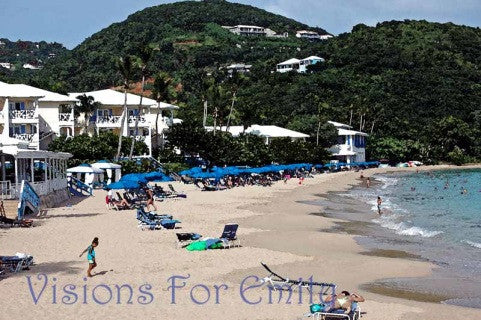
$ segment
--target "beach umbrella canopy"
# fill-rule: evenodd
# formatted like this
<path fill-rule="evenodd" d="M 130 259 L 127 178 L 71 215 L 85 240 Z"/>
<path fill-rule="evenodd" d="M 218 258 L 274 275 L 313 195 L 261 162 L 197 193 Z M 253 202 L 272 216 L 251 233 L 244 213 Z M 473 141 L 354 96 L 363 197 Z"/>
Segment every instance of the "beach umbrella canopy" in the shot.
<path fill-rule="evenodd" d="M 140 173 L 130 173 L 132 174 L 127 174 L 123 176 L 122 177 L 119 181 L 131 181 L 139 183 L 144 183 L 144 184 L 148 183 L 148 180 L 146 179 L 144 174 Z"/>
<path fill-rule="evenodd" d="M 172 181 L 174 180 L 170 177 L 161 172 L 157 171 L 153 171 L 155 172 L 145 173 L 144 172 L 143 176 L 147 181 L 151 181 L 164 182 Z"/>
<path fill-rule="evenodd" d="M 104 189 L 108 190 L 113 189 L 111 190 L 124 189 L 126 190 L 131 189 L 139 189 L 140 187 L 139 183 L 131 180 L 127 180 L 123 181 L 119 181 L 108 184 Z"/>

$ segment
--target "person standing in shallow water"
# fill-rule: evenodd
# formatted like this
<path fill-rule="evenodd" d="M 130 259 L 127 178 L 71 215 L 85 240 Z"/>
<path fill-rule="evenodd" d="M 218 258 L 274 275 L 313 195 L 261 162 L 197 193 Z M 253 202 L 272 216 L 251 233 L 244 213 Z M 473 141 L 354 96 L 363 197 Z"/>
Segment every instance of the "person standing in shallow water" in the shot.
<path fill-rule="evenodd" d="M 377 199 L 377 204 L 378 214 L 380 215 L 382 214 L 381 209 L 382 200 L 380 196 L 378 196 Z"/>
<path fill-rule="evenodd" d="M 369 188 L 371 183 L 370 177 L 367 177 L 366 182 L 366 187 Z"/>
<path fill-rule="evenodd" d="M 87 271 L 87 275 L 88 277 L 92 277 L 91 271 L 97 266 L 96 260 L 95 255 L 96 257 L 95 251 L 95 247 L 97 247 L 99 242 L 98 237 L 95 237 L 92 242 L 93 243 L 78 256 L 81 257 L 86 251 L 87 253 L 87 259 L 89 263 L 89 266 Z"/>

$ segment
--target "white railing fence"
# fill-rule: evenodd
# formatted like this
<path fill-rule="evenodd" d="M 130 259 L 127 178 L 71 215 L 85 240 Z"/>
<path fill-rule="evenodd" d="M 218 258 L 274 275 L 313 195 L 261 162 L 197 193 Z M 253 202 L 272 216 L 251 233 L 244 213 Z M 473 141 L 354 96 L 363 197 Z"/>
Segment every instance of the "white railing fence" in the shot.
<path fill-rule="evenodd" d="M 36 109 L 28 109 L 24 110 L 11 110 L 9 113 L 11 119 L 35 119 L 37 114 L 36 111 Z"/>

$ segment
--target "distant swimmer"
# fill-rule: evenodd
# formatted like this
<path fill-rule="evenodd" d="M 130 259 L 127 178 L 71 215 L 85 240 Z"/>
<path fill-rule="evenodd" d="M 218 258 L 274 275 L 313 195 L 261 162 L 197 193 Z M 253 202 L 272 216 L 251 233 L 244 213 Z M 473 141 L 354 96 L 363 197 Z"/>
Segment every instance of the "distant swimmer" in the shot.
<path fill-rule="evenodd" d="M 415 191 L 417 189 L 415 187 L 411 187 L 411 191 Z"/>
<path fill-rule="evenodd" d="M 382 214 L 381 209 L 382 200 L 380 196 L 378 196 L 377 199 L 377 204 L 378 214 L 380 215 Z"/>
<path fill-rule="evenodd" d="M 461 192 L 461 194 L 467 194 L 468 192 L 466 188 L 464 188 Z"/>

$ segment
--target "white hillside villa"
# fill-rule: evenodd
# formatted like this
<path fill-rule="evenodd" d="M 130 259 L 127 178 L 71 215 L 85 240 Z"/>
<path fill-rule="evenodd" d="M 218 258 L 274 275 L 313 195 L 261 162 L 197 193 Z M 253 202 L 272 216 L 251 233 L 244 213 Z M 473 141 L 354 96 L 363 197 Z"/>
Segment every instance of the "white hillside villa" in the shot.
<path fill-rule="evenodd" d="M 79 133 L 84 133 L 85 125 L 85 121 L 89 122 L 87 126 L 88 130 L 87 134 L 99 133 L 103 131 L 110 131 L 116 134 L 121 134 L 125 136 L 134 136 L 137 140 L 145 142 L 149 149 L 149 154 L 151 154 L 157 140 L 160 146 L 165 141 L 164 134 L 167 129 L 178 120 L 173 118 L 173 111 L 179 108 L 177 106 L 157 101 L 143 97 L 140 115 L 138 109 L 140 102 L 140 96 L 128 93 L 127 96 L 127 117 L 123 128 L 121 122 L 123 114 L 124 99 L 125 99 L 124 93 L 109 89 L 96 91 L 75 93 L 69 93 L 69 96 L 73 98 L 84 94 L 88 96 L 92 96 L 96 102 L 100 102 L 101 106 L 89 120 L 82 116 L 75 131 Z M 156 119 L 159 111 L 158 124 L 159 137 L 156 141 L 155 135 L 156 131 Z M 136 118 L 138 121 L 138 131 L 135 133 L 135 126 Z M 168 116 L 164 115 L 168 112 Z"/>
<path fill-rule="evenodd" d="M 226 132 L 227 131 L 233 135 L 231 136 L 237 137 L 243 133 L 248 134 L 256 135 L 264 138 L 266 144 L 269 144 L 273 139 L 278 138 L 289 138 L 293 141 L 300 140 L 305 141 L 305 139 L 309 137 L 309 135 L 283 128 L 271 125 L 253 125 L 244 130 L 244 126 L 231 126 L 227 129 L 225 126 L 221 127 L 217 127 L 217 131 L 218 130 Z M 213 131 L 214 128 L 211 126 L 204 128 L 208 131 Z"/>
<path fill-rule="evenodd" d="M 256 26 L 250 25 L 238 25 L 234 26 L 223 26 L 223 29 L 224 28 L 235 34 L 239 35 L 250 36 L 266 36 L 266 29 L 263 27 Z"/>
<path fill-rule="evenodd" d="M 335 126 L 338 131 L 338 140 L 336 145 L 332 146 L 329 150 L 338 160 L 346 163 L 359 162 L 365 162 L 365 151 L 366 143 L 365 138 L 369 135 L 359 131 L 352 130 L 352 126 L 332 121 L 327 121 L 331 124 Z"/>
<path fill-rule="evenodd" d="M 276 71 L 280 73 L 284 73 L 292 71 L 296 71 L 299 73 L 306 73 L 308 70 L 308 66 L 323 62 L 326 60 L 322 58 L 317 56 L 311 56 L 301 60 L 294 58 L 292 58 L 286 61 L 282 62 L 278 64 L 277 65 Z"/>
<path fill-rule="evenodd" d="M 314 31 L 302 30 L 298 31 L 297 30 L 296 37 L 299 38 L 313 40 L 326 40 L 333 37 L 333 36 L 328 34 L 322 35 L 321 35 Z"/>
<path fill-rule="evenodd" d="M 288 37 L 288 33 L 278 34 L 274 31 L 268 28 L 260 27 L 261 26 L 247 25 L 238 25 L 234 26 L 221 26 L 224 28 L 237 35 L 248 36 L 263 36 L 267 37 L 286 38 Z"/>

